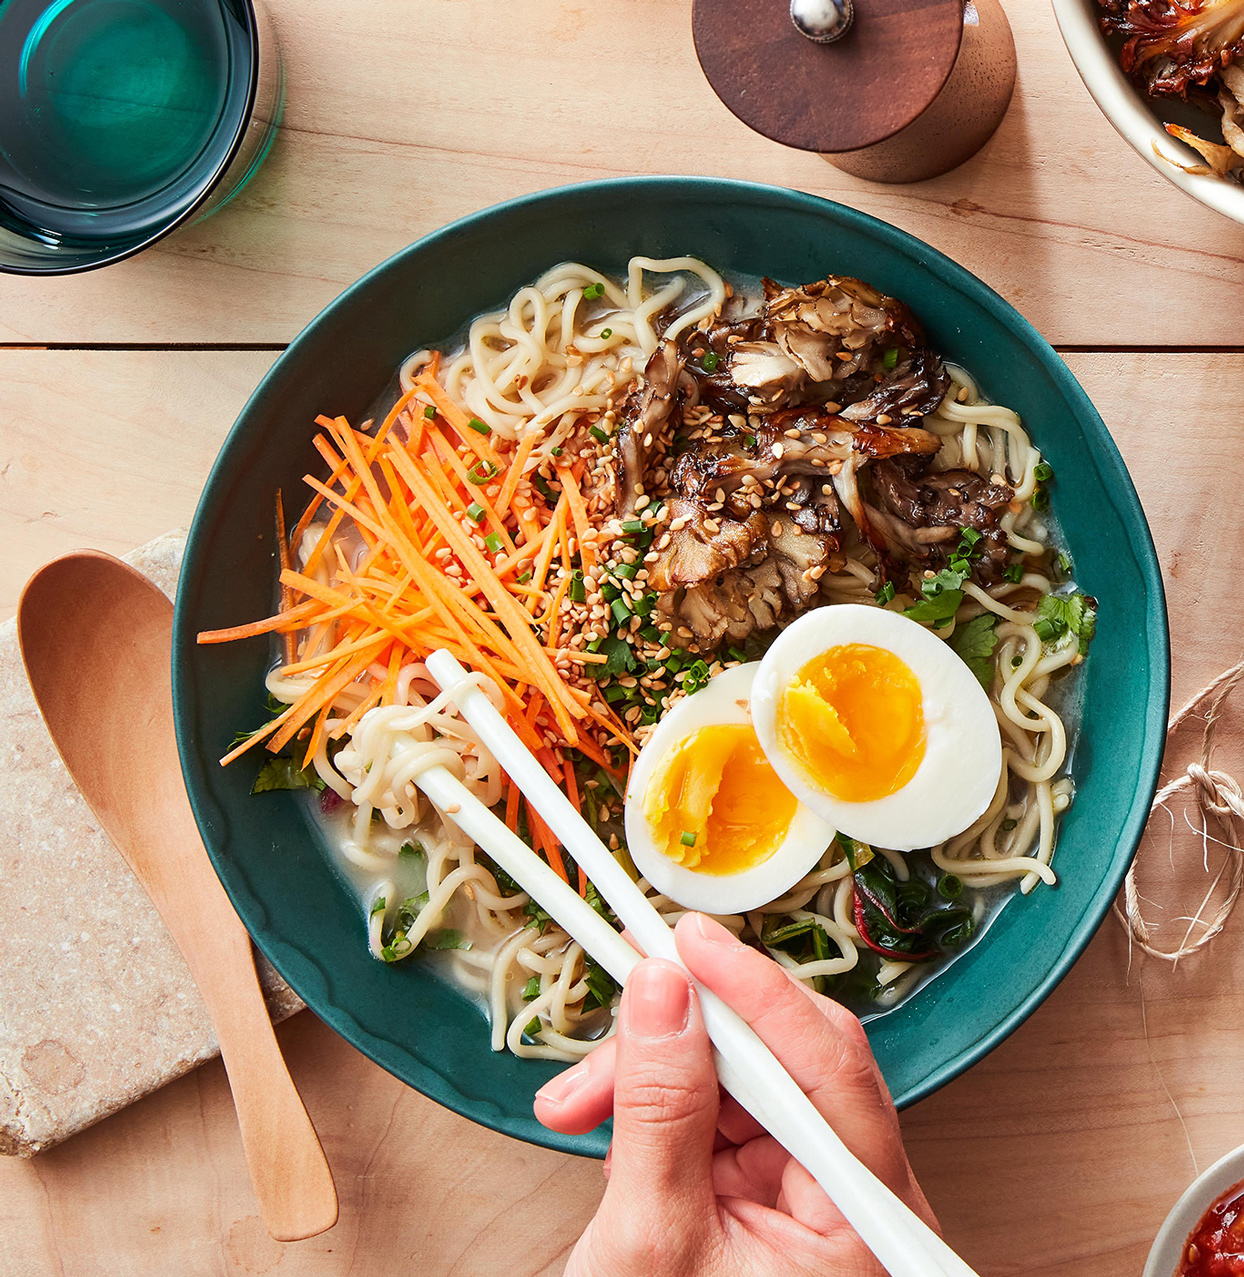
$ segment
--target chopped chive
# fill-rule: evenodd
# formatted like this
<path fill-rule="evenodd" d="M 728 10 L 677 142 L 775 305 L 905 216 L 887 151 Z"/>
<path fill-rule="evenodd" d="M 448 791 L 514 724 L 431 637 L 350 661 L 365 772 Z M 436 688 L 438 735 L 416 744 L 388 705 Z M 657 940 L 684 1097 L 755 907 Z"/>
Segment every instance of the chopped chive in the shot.
<path fill-rule="evenodd" d="M 1051 466 L 1044 462 L 1040 462 L 1034 469 L 1034 476 L 1039 483 L 1044 483 L 1049 481 L 1053 476 L 1053 471 Z"/>
<path fill-rule="evenodd" d="M 704 371 L 711 373 L 716 370 L 720 362 L 720 356 L 712 350 L 703 355 L 702 364 Z"/>
<path fill-rule="evenodd" d="M 429 405 L 424 408 L 424 417 L 429 420 L 435 419 L 437 409 L 433 405 Z"/>
<path fill-rule="evenodd" d="M 536 489 L 547 502 L 556 502 L 556 496 L 547 481 L 540 474 L 534 474 L 531 481 Z"/>
<path fill-rule="evenodd" d="M 963 893 L 963 881 L 953 874 L 945 874 L 938 881 L 937 888 L 938 894 L 948 901 L 957 899 Z"/>
<path fill-rule="evenodd" d="M 484 484 L 498 473 L 498 467 L 492 463 L 481 461 L 468 471 L 468 478 L 471 483 L 478 486 Z"/>
<path fill-rule="evenodd" d="M 611 570 L 614 576 L 629 579 L 634 579 L 639 570 L 639 565 L 633 563 L 629 564 L 621 564 Z"/>
<path fill-rule="evenodd" d="M 525 583 L 531 580 L 532 574 L 530 570 L 526 570 L 516 578 L 518 583 Z"/>
<path fill-rule="evenodd" d="M 642 628 L 639 632 L 640 637 L 647 642 L 660 644 L 662 641 L 662 634 L 655 626 L 649 625 Z"/>
<path fill-rule="evenodd" d="M 683 846 L 692 847 L 696 844 L 697 837 L 696 833 L 687 831 L 681 831 L 680 841 Z"/>
<path fill-rule="evenodd" d="M 876 593 L 875 598 L 877 603 L 883 606 L 895 598 L 895 587 L 892 581 L 886 581 Z"/>
<path fill-rule="evenodd" d="M 593 425 L 589 427 L 589 433 L 598 441 L 603 443 L 609 441 L 609 435 L 602 429 L 599 426 Z"/>
<path fill-rule="evenodd" d="M 495 533 L 490 533 L 485 539 L 485 544 L 489 551 L 494 554 L 498 553 L 503 549 L 503 544 L 499 536 Z"/>
<path fill-rule="evenodd" d="M 590 285 L 583 291 L 583 298 L 586 300 L 595 300 L 603 296 L 605 290 L 603 284 L 598 282 Z"/>
<path fill-rule="evenodd" d="M 577 570 L 573 573 L 569 591 L 571 602 L 580 603 L 586 602 L 586 587 L 582 571 Z"/>
<path fill-rule="evenodd" d="M 1012 658 L 1011 664 L 1013 668 L 1017 668 L 1022 665 L 1024 657 L 1020 654 L 1016 654 Z"/>
<path fill-rule="evenodd" d="M 1034 492 L 1031 499 L 1031 504 L 1034 510 L 1041 511 L 1049 507 L 1049 495 L 1044 488 L 1038 487 Z"/>
<path fill-rule="evenodd" d="M 747 659 L 746 654 L 742 649 L 736 646 L 729 646 L 727 649 L 728 655 L 733 659 L 739 662 L 746 662 Z"/>
<path fill-rule="evenodd" d="M 748 434 L 744 436 L 744 443 L 747 448 L 754 448 L 757 444 L 757 437 L 753 434 Z"/>
<path fill-rule="evenodd" d="M 530 1001 L 539 996 L 540 990 L 540 977 L 537 975 L 533 975 L 524 987 L 522 995 L 524 1001 Z"/>
<path fill-rule="evenodd" d="M 610 605 L 612 614 L 615 620 L 619 624 L 624 624 L 630 621 L 632 613 L 632 609 L 622 597 L 618 597 L 612 601 Z"/>
<path fill-rule="evenodd" d="M 609 339 L 613 334 L 613 330 L 609 327 L 602 329 L 599 335 L 601 339 Z"/>
<path fill-rule="evenodd" d="M 974 547 L 982 538 L 982 534 L 974 528 L 961 528 L 961 541 L 965 543 L 968 548 Z"/>
<path fill-rule="evenodd" d="M 473 417 L 467 423 L 469 428 L 483 435 L 487 435 L 491 433 L 491 427 L 477 418 Z"/>
<path fill-rule="evenodd" d="M 561 457 L 565 450 L 560 446 L 550 449 L 550 454 L 555 457 Z"/>
<path fill-rule="evenodd" d="M 466 511 L 467 517 L 477 524 L 482 522 L 485 516 L 485 510 L 483 506 L 477 502 L 473 502 L 468 507 Z"/>
<path fill-rule="evenodd" d="M 630 534 L 644 531 L 645 526 L 642 520 L 627 520 L 622 523 L 622 529 L 624 534 Z"/>
<path fill-rule="evenodd" d="M 892 347 L 885 350 L 882 361 L 883 367 L 887 370 L 892 370 L 897 366 L 899 354 L 899 347 Z"/>
<path fill-rule="evenodd" d="M 1068 555 L 1061 551 L 1058 556 L 1058 564 L 1061 571 L 1066 575 L 1070 575 L 1072 570 L 1072 564 Z"/>
<path fill-rule="evenodd" d="M 1011 583 L 1019 583 L 1022 579 L 1024 571 L 1024 566 L 1021 560 L 1009 565 L 1006 569 L 1003 575 L 1005 580 Z"/>

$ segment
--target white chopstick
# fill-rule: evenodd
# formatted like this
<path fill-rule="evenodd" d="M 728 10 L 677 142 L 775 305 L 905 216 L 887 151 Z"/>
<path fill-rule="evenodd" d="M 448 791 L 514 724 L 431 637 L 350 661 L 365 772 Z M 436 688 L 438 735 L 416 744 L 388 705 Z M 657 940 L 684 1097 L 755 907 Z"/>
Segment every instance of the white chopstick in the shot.
<path fill-rule="evenodd" d="M 697 993 L 723 1085 L 815 1178 L 892 1277 L 977 1277 L 973 1270 L 848 1150 L 817 1109 L 752 1029 L 718 997 L 697 982 Z M 645 953 L 680 963 L 672 930 L 510 727 L 472 676 L 449 652 L 440 649 L 426 660 L 428 671 L 584 871 Z M 442 809 L 459 806 L 452 818 L 509 873 L 621 984 L 638 959 L 620 935 L 445 769 L 437 766 L 415 780 Z"/>

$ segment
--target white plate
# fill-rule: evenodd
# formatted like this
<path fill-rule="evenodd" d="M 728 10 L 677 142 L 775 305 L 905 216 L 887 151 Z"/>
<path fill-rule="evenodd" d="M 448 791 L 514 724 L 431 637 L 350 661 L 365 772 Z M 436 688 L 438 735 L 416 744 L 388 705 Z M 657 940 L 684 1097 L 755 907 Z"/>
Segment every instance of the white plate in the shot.
<path fill-rule="evenodd" d="M 1182 1195 L 1168 1216 L 1154 1241 L 1142 1277 L 1173 1277 L 1180 1263 L 1183 1245 L 1206 1211 L 1223 1193 L 1244 1180 L 1244 1145 L 1229 1153 L 1202 1173 Z"/>
<path fill-rule="evenodd" d="M 1205 163 L 1201 156 L 1166 133 L 1160 116 L 1161 104 L 1153 102 L 1129 81 L 1100 31 L 1098 0 L 1052 0 L 1055 16 L 1068 51 L 1089 92 L 1112 125 L 1158 173 L 1203 204 L 1244 224 L 1244 186 L 1212 176 L 1187 174 L 1167 160 L 1172 159 L 1184 165 Z"/>

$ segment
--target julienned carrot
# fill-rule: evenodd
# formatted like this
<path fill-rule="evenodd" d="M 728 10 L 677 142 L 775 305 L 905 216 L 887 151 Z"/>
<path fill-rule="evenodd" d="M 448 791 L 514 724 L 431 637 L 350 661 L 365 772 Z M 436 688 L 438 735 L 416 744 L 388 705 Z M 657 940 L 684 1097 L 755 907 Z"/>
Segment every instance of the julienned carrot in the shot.
<path fill-rule="evenodd" d="M 374 641 L 374 647 L 369 651 L 364 651 L 347 660 L 334 671 L 327 671 L 293 707 L 277 733 L 269 740 L 266 747 L 273 752 L 279 752 L 322 707 L 329 704 L 367 667 L 376 651 L 389 640 L 387 635 L 379 634 Z"/>
<path fill-rule="evenodd" d="M 519 806 L 522 795 L 517 785 L 507 778 L 507 792 L 505 822 L 510 830 L 517 832 L 518 828 L 517 818 Z"/>
<path fill-rule="evenodd" d="M 563 490 L 563 495 L 554 512 L 546 531 L 546 539 L 533 569 L 533 586 L 537 589 L 542 590 L 553 555 L 557 548 L 568 510 L 568 500 Z"/>
<path fill-rule="evenodd" d="M 498 512 L 486 493 L 486 485 L 471 485 L 467 469 L 446 439 L 437 431 L 430 436 L 436 449 L 442 460 L 448 463 L 463 485 L 476 487 L 472 497 L 483 508 L 489 525 L 500 538 L 510 553 L 515 552 L 516 546 Z"/>
<path fill-rule="evenodd" d="M 559 846 L 551 832 L 530 802 L 524 799 L 528 817 L 528 826 L 534 842 L 544 854 L 546 860 L 562 880 L 569 885 L 569 880 Z"/>
<path fill-rule="evenodd" d="M 465 568 L 479 584 L 514 643 L 531 659 L 533 672 L 549 699 L 564 736 L 572 743 L 578 738 L 573 709 L 562 679 L 540 646 L 531 629 L 531 616 L 518 605 L 467 535 L 448 512 L 437 508 L 432 488 L 403 451 L 391 448 L 390 457 L 415 496 L 439 528 Z"/>
<path fill-rule="evenodd" d="M 314 726 L 308 741 L 301 765 L 304 770 L 311 765 L 317 751 L 324 732 L 325 723 L 332 708 L 331 704 L 325 704 L 316 717 Z"/>
<path fill-rule="evenodd" d="M 476 456 L 488 461 L 499 470 L 502 461 L 489 441 L 488 434 L 476 431 L 468 424 L 472 418 L 454 403 L 433 376 L 424 371 L 416 378 L 415 385 L 424 391 L 432 401 L 438 412 L 456 431 L 464 442 Z"/>
<path fill-rule="evenodd" d="M 584 569 L 592 568 L 596 562 L 594 539 L 588 537 L 590 526 L 586 506 L 576 477 L 571 466 L 558 466 L 557 471 L 564 492 L 568 499 L 571 515 L 579 544 L 579 553 Z"/>
<path fill-rule="evenodd" d="M 512 451 L 496 503 L 497 510 L 503 515 L 507 513 L 520 481 L 527 462 L 537 440 L 537 435 L 534 431 L 527 434 Z"/>
<path fill-rule="evenodd" d="M 581 810 L 581 802 L 573 764 L 571 760 L 567 758 L 563 763 L 562 768 L 567 796 L 576 810 Z M 586 897 L 587 878 L 583 867 L 576 862 L 578 873 L 578 891 L 581 896 Z"/>
<path fill-rule="evenodd" d="M 278 716 L 249 736 L 220 759 L 220 766 L 226 765 L 279 729 L 288 719 L 292 712 L 294 707 L 290 706 Z"/>
<path fill-rule="evenodd" d="M 304 629 L 303 622 L 310 620 L 320 609 L 319 602 L 307 601 L 275 615 L 259 621 L 225 629 L 199 632 L 196 643 L 203 645 L 230 642 L 235 640 L 288 629 Z"/>

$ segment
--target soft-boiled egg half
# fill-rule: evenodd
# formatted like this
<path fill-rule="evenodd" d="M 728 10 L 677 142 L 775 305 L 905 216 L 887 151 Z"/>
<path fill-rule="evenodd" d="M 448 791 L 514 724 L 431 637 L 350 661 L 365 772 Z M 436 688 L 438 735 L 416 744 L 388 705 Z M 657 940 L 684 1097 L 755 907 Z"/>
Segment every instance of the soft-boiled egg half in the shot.
<path fill-rule="evenodd" d="M 625 802 L 625 825 L 629 852 L 638 871 L 658 891 L 686 907 L 714 914 L 740 913 L 780 897 L 816 865 L 832 841 L 835 829 L 802 803 L 778 777 L 759 744 L 749 708 L 753 680 L 760 666 L 753 662 L 724 671 L 696 693 L 678 702 L 658 723 L 633 765 Z"/>
<path fill-rule="evenodd" d="M 865 605 L 838 604 L 810 611 L 783 631 L 767 651 L 752 684 L 751 710 L 757 737 L 776 774 L 802 802 L 825 821 L 852 838 L 896 851 L 934 846 L 966 830 L 988 808 L 1000 781 L 1002 758 L 999 726 L 986 692 L 969 668 L 940 637 L 900 614 Z"/>

